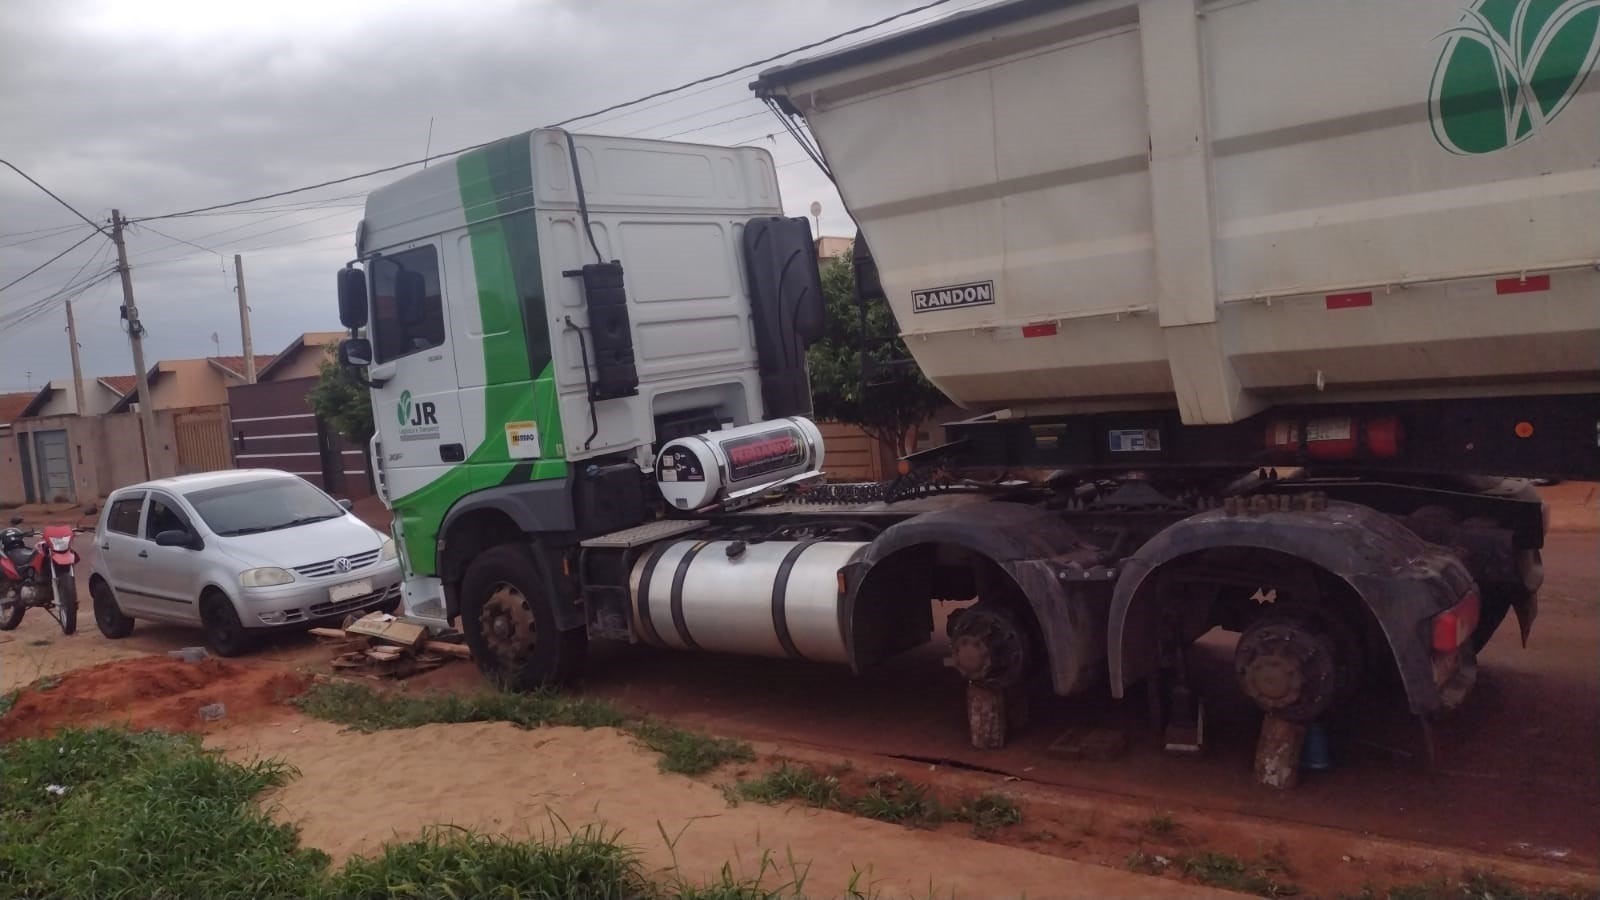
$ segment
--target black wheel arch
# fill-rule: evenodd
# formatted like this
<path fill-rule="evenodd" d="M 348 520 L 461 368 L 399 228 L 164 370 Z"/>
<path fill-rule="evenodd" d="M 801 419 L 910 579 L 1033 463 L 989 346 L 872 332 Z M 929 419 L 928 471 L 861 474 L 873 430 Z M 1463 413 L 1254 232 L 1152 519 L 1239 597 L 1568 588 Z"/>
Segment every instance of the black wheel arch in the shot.
<path fill-rule="evenodd" d="M 1445 705 L 1434 679 L 1428 630 L 1433 616 L 1453 605 L 1476 586 L 1463 564 L 1450 552 L 1427 543 L 1390 517 L 1364 506 L 1335 502 L 1318 511 L 1280 511 L 1232 515 L 1220 510 L 1198 514 L 1164 529 L 1123 562 L 1108 615 L 1106 643 L 1112 694 L 1123 698 L 1128 688 L 1154 673 L 1161 662 L 1155 624 L 1162 600 L 1155 589 L 1163 570 L 1205 551 L 1232 548 L 1277 554 L 1297 560 L 1344 585 L 1374 619 L 1397 670 L 1411 711 L 1421 716 L 1433 715 Z"/>

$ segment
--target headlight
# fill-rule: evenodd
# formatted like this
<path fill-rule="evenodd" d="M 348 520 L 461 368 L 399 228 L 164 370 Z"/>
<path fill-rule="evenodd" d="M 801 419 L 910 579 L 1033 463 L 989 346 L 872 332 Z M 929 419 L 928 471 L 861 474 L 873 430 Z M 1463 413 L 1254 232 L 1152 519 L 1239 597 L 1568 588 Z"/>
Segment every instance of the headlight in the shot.
<path fill-rule="evenodd" d="M 246 588 L 267 587 L 291 583 L 295 580 L 293 574 L 286 569 L 275 567 L 264 567 L 243 571 L 239 576 L 241 585 Z"/>
<path fill-rule="evenodd" d="M 61 536 L 59 537 L 52 537 L 48 540 L 53 551 L 60 552 L 65 552 L 69 550 L 71 545 L 71 536 Z"/>
<path fill-rule="evenodd" d="M 397 546 L 392 538 L 385 540 L 382 546 L 380 556 L 383 561 L 397 560 L 398 556 Z"/>

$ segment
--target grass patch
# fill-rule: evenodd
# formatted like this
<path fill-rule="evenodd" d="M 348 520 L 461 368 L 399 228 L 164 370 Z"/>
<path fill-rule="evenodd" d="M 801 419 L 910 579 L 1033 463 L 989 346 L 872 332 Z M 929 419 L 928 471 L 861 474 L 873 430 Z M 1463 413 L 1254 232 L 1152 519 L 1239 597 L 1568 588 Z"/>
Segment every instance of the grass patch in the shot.
<path fill-rule="evenodd" d="M 1140 823 L 1140 831 L 1146 835 L 1156 839 L 1169 840 L 1175 837 L 1180 831 L 1182 826 L 1169 814 L 1164 814 L 1151 817 Z"/>
<path fill-rule="evenodd" d="M 868 791 L 851 804 L 851 810 L 864 817 L 922 828 L 934 827 L 949 817 L 946 809 L 933 797 L 927 788 L 897 775 L 883 775 L 870 779 Z"/>
<path fill-rule="evenodd" d="M 15 690 L 0 694 L 0 718 L 9 712 L 20 696 L 20 691 Z"/>
<path fill-rule="evenodd" d="M 1021 810 L 1009 797 L 995 793 L 985 793 L 964 798 L 951 814 L 951 818 L 971 825 L 975 834 L 981 837 L 990 837 L 999 829 L 1020 824 L 1022 820 Z"/>
<path fill-rule="evenodd" d="M 1271 855 L 1248 863 L 1234 856 L 1218 853 L 1205 853 L 1183 858 L 1181 864 L 1183 873 L 1200 884 L 1266 897 L 1285 897 L 1300 894 L 1300 888 L 1286 878 L 1290 874 L 1282 861 Z"/>
<path fill-rule="evenodd" d="M 785 898 L 802 896 L 804 871 L 790 863 L 797 876 L 785 879 L 767 855 L 756 877 L 736 877 L 731 866 L 707 884 L 648 880 L 632 851 L 597 826 L 573 831 L 557 820 L 551 836 L 523 841 L 484 836 L 453 828 L 434 828 L 413 841 L 390 843 L 373 856 L 353 859 L 335 870 L 322 852 L 300 846 L 295 828 L 273 822 L 254 802 L 258 794 L 295 776 L 292 768 L 274 761 L 237 764 L 203 748 L 197 737 L 101 728 L 63 731 L 50 738 L 16 740 L 0 749 L 0 896 L 128 898 L 161 897 L 251 898 L 290 897 L 312 900 L 362 900 L 384 898 L 546 898 L 550 900 L 616 900 Z M 843 896 L 866 898 L 853 879 Z"/>
<path fill-rule="evenodd" d="M 519 693 L 484 691 L 468 695 L 406 695 L 383 693 L 358 684 L 331 682 L 318 684 L 294 702 L 306 714 L 367 732 L 416 727 L 427 724 L 502 721 L 527 729 L 545 726 L 606 727 L 620 728 L 662 757 L 658 764 L 662 771 L 697 776 L 728 762 L 754 760 L 753 750 L 743 741 L 715 737 L 653 721 L 631 718 L 607 702 L 550 692 Z"/>
<path fill-rule="evenodd" d="M 1600 896 L 1600 892 L 1571 889 L 1540 888 L 1528 889 L 1511 883 L 1491 873 L 1476 871 L 1466 871 L 1456 880 L 1436 879 L 1425 882 L 1397 885 L 1384 889 L 1368 887 L 1356 894 L 1341 895 L 1340 900 L 1594 900 Z"/>
<path fill-rule="evenodd" d="M 642 744 L 662 755 L 657 764 L 662 771 L 688 775 L 699 775 L 713 770 L 727 762 L 748 762 L 754 760 L 754 753 L 747 743 L 732 739 L 716 737 L 671 726 L 649 720 L 628 723 L 624 729 Z"/>
<path fill-rule="evenodd" d="M 1136 850 L 1127 857 L 1126 865 L 1128 870 L 1137 874 L 1156 876 L 1165 872 L 1171 861 L 1165 857 L 1148 854 L 1141 850 Z"/>
<path fill-rule="evenodd" d="M 504 721 L 525 729 L 545 726 L 620 727 L 629 721 L 621 711 L 602 701 L 546 692 L 517 693 L 486 691 L 465 695 L 406 695 L 378 692 L 364 686 L 342 682 L 318 683 L 294 702 L 306 714 L 366 732 L 417 727 L 426 724 Z"/>
<path fill-rule="evenodd" d="M 733 789 L 735 799 L 771 804 L 795 800 L 818 808 L 836 808 L 842 805 L 840 781 L 836 778 L 826 775 L 809 766 L 792 766 L 784 762 L 780 767 L 756 779 L 739 782 Z"/>

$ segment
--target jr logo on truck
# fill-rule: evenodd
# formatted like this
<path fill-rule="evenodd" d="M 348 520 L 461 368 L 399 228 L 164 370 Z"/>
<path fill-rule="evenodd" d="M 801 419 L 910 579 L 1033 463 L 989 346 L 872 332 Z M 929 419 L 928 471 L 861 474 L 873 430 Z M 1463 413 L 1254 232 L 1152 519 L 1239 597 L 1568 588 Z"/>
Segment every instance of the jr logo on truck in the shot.
<path fill-rule="evenodd" d="M 1464 10 L 1460 22 L 1440 35 L 1445 41 L 1433 74 L 1429 98 L 1430 119 L 1435 138 L 1446 149 L 1461 156 L 1499 151 L 1528 139 L 1561 113 L 1579 92 L 1600 55 L 1600 0 L 1478 0 Z"/>
<path fill-rule="evenodd" d="M 913 291 L 913 312 L 918 313 L 949 308 L 988 305 L 994 304 L 994 294 L 993 281 L 950 286 Z"/>
<path fill-rule="evenodd" d="M 414 403 L 410 391 L 403 391 L 397 406 L 397 415 L 400 426 L 400 437 L 401 441 L 426 440 L 437 440 L 440 431 L 434 402 L 428 401 L 421 401 Z"/>

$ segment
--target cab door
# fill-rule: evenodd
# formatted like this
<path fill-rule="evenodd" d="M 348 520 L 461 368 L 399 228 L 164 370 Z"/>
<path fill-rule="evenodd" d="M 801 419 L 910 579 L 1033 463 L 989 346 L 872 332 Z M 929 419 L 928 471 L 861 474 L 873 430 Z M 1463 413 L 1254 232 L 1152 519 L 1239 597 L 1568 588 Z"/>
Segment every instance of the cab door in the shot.
<path fill-rule="evenodd" d="M 444 286 L 446 277 L 444 255 L 435 241 L 422 241 L 382 251 L 364 260 L 371 298 L 369 333 L 374 361 L 367 371 L 375 386 L 371 397 L 386 502 L 395 511 L 394 530 L 409 570 L 432 573 L 436 525 L 443 512 L 426 489 L 463 464 L 470 449 L 465 444 L 458 393 L 454 338 Z M 447 500 L 451 492 L 435 489 Z"/>

